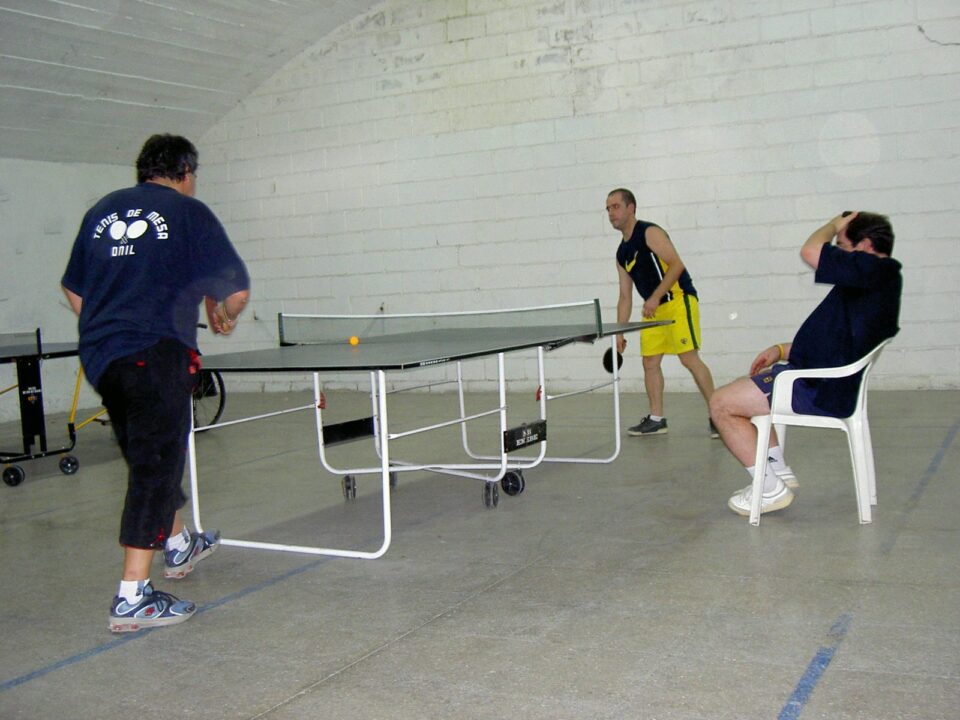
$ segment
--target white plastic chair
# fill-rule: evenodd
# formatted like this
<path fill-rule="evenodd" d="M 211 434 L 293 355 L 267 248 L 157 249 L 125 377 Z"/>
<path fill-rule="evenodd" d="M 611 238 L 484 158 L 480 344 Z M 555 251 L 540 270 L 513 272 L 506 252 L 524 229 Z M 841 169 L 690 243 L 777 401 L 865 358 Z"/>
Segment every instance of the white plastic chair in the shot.
<path fill-rule="evenodd" d="M 771 425 L 775 428 L 782 448 L 784 443 L 786 425 L 840 429 L 846 433 L 852 461 L 860 524 L 872 523 L 871 507 L 877 504 L 875 471 L 871 437 L 867 413 L 867 389 L 869 372 L 890 339 L 886 339 L 861 359 L 842 367 L 783 371 L 775 378 L 771 398 L 771 414 L 753 416 L 750 421 L 757 427 L 758 437 L 751 500 L 750 524 L 757 526 L 760 522 L 762 494 L 768 458 Z M 795 413 L 792 407 L 793 384 L 799 379 L 843 378 L 856 374 L 863 370 L 855 408 L 849 417 L 841 418 Z"/>

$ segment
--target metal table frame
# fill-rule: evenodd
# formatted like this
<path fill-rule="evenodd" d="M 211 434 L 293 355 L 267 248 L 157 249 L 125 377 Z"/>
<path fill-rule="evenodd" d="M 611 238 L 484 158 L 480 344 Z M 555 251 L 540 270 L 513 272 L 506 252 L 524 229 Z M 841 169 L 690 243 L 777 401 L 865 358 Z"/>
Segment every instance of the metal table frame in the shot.
<path fill-rule="evenodd" d="M 498 407 L 468 416 L 465 409 L 462 363 L 474 358 L 456 360 L 459 409 L 459 416 L 446 421 L 398 432 L 390 432 L 388 397 L 393 391 L 387 389 L 387 370 L 377 369 L 369 372 L 372 421 L 371 433 L 380 466 L 349 468 L 337 468 L 327 458 L 323 412 L 325 404 L 320 371 L 313 371 L 313 403 L 193 429 L 188 437 L 188 456 L 193 516 L 196 529 L 203 531 L 200 506 L 196 435 L 241 423 L 265 419 L 292 412 L 314 409 L 318 452 L 321 463 L 330 473 L 348 476 L 379 474 L 381 487 L 382 533 L 377 550 L 322 547 L 226 538 L 221 540 L 223 545 L 265 550 L 361 559 L 375 559 L 383 556 L 392 543 L 391 489 L 399 472 L 426 471 L 483 480 L 485 502 L 495 491 L 496 486 L 508 472 L 534 468 L 542 462 L 575 463 L 611 463 L 620 452 L 620 431 L 619 374 L 617 363 L 613 363 L 611 379 L 584 389 L 556 395 L 547 395 L 544 352 L 585 338 L 576 337 L 548 345 L 536 345 L 539 387 L 538 392 L 539 420 L 546 422 L 548 402 L 612 386 L 613 420 L 613 451 L 609 456 L 601 458 L 546 456 L 546 440 L 538 441 L 539 449 L 535 455 L 518 456 L 511 460 L 503 442 L 496 453 L 482 454 L 471 449 L 467 433 L 467 423 L 482 417 L 497 415 L 501 436 L 509 430 L 506 390 L 505 351 L 496 352 Z M 461 439 L 464 451 L 474 461 L 463 463 L 415 463 L 392 458 L 390 441 L 458 424 L 461 426 Z M 609 336 L 611 352 L 616 353 L 616 333 L 635 331 L 665 322 L 646 322 L 604 326 L 590 341 Z M 222 373 L 230 372 L 230 368 L 216 365 L 215 356 L 206 356 L 212 367 Z"/>

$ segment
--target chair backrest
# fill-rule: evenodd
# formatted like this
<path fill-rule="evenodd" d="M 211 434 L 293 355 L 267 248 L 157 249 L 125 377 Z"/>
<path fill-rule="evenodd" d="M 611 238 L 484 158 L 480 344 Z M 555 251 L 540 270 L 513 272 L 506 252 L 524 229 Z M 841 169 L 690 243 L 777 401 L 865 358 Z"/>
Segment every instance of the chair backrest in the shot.
<path fill-rule="evenodd" d="M 771 410 L 774 415 L 800 416 L 792 410 L 793 384 L 801 378 L 808 379 L 826 379 L 847 378 L 862 371 L 855 404 L 850 414 L 844 417 L 852 416 L 861 410 L 865 402 L 868 374 L 884 348 L 893 338 L 883 341 L 861 358 L 852 363 L 838 367 L 785 370 L 776 377 L 771 398 Z"/>
<path fill-rule="evenodd" d="M 862 365 L 863 371 L 860 380 L 860 384 L 854 413 L 859 412 L 865 405 L 869 373 L 884 349 L 892 340 L 891 337 L 879 343 L 876 347 L 859 360 L 847 367 L 851 367 Z"/>

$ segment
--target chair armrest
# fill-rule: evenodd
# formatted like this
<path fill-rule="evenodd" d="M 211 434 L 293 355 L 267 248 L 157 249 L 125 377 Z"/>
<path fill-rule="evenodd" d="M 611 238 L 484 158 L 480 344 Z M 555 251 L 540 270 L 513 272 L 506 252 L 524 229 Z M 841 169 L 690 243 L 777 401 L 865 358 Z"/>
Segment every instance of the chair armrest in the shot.
<path fill-rule="evenodd" d="M 793 414 L 792 403 L 793 387 L 795 382 L 800 379 L 807 379 L 842 378 L 852 376 L 875 361 L 885 346 L 890 342 L 892 338 L 883 341 L 870 352 L 855 362 L 840 367 L 786 370 L 779 373 L 775 379 L 771 397 L 771 412 L 777 414 Z"/>

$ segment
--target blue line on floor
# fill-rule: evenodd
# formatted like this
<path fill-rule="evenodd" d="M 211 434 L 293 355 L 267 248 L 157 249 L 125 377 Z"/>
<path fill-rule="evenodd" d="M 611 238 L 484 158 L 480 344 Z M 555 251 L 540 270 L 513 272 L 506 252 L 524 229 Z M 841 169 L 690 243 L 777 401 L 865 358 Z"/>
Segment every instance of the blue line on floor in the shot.
<path fill-rule="evenodd" d="M 831 661 L 852 620 L 852 615 L 843 615 L 834 625 L 829 635 L 837 638 L 833 645 L 821 647 L 778 717 L 778 720 L 796 720 L 822 674 Z M 155 629 L 146 629 L 111 641 L 7 681 L 0 684 L 1 693 L 64 668 L 118 647 L 126 643 L 149 635 Z M 332 557 L 323 557 L 256 585 L 241 590 L 200 607 L 197 611 L 197 615 L 272 586 L 330 561 Z M 947 452 L 960 430 L 960 422 L 957 422 L 948 432 L 940 448 L 933 458 L 911 498 L 911 505 L 915 503 L 938 470 Z"/>
<path fill-rule="evenodd" d="M 828 633 L 833 642 L 820 647 L 801 678 L 789 699 L 778 716 L 778 720 L 797 720 L 821 677 L 834 657 L 849 628 L 852 618 L 852 614 L 846 614 L 840 617 Z M 910 512 L 915 507 L 929 484 L 938 471 L 947 453 L 960 431 L 960 420 L 948 430 L 939 449 L 935 454 L 910 497 L 905 512 Z M 881 548 L 881 554 L 888 554 L 896 542 L 899 533 L 895 532 Z"/>
<path fill-rule="evenodd" d="M 853 619 L 850 613 L 840 616 L 828 633 L 828 637 L 834 641 L 830 644 L 821 646 L 816 654 L 809 664 L 806 671 L 797 684 L 796 688 L 778 716 L 778 720 L 797 720 L 821 677 L 832 660 L 845 636 Z"/>
<path fill-rule="evenodd" d="M 938 450 L 909 500 L 912 506 L 917 502 L 932 478 L 938 471 L 943 460 L 948 450 L 956 438 L 960 427 L 960 421 L 958 421 L 948 432 L 939 450 Z"/>
<path fill-rule="evenodd" d="M 114 649 L 131 641 L 140 639 L 161 628 L 150 628 L 116 638 L 111 641 L 59 661 L 16 678 L 11 679 L 0 684 L 0 693 L 18 686 L 45 676 L 51 673 Z M 283 574 L 231 594 L 198 608 L 196 615 L 260 591 L 321 565 L 331 560 L 331 557 L 324 557 L 290 570 Z"/>
<path fill-rule="evenodd" d="M 960 431 L 960 420 L 948 430 L 940 447 L 932 459 L 901 511 L 902 516 L 906 516 L 915 509 L 927 487 L 938 472 L 945 457 Z M 880 554 L 885 556 L 891 553 L 899 538 L 900 534 L 899 528 L 894 528 L 880 547 Z"/>
<path fill-rule="evenodd" d="M 111 642 L 91 649 L 42 668 L 33 671 L 25 675 L 6 681 L 0 685 L 0 693 L 41 677 L 58 670 L 117 647 L 136 638 L 132 635 L 118 638 Z M 152 632 L 148 630 L 143 633 Z"/>

